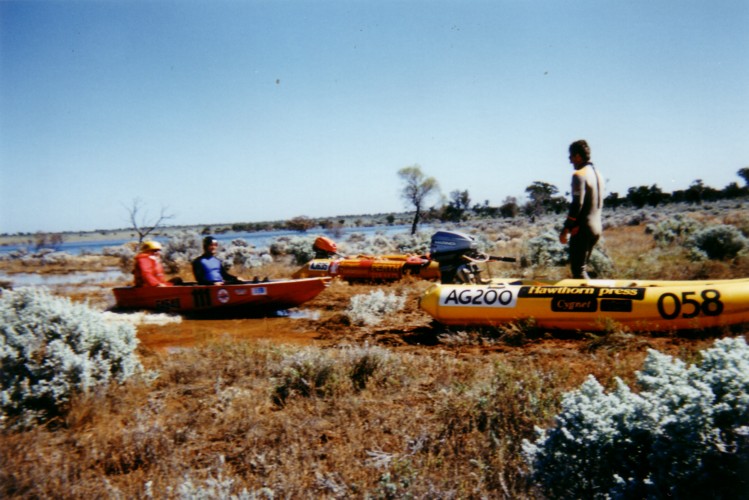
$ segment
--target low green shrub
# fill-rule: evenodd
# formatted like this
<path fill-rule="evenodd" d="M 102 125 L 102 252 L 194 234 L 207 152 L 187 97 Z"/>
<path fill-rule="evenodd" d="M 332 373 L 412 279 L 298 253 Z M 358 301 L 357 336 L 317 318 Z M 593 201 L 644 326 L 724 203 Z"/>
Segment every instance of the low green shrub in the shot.
<path fill-rule="evenodd" d="M 19 426 L 26 426 L 64 413 L 72 395 L 106 387 L 111 382 L 122 382 L 141 370 L 141 364 L 134 352 L 138 342 L 135 333 L 135 327 L 125 322 L 107 322 L 103 314 L 83 304 L 74 303 L 68 299 L 52 296 L 45 289 L 23 288 L 16 291 L 3 291 L 0 297 L 0 414 L 3 426 L 7 421 Z"/>
<path fill-rule="evenodd" d="M 748 240 L 735 226 L 722 224 L 709 227 L 693 234 L 686 242 L 687 247 L 690 248 L 693 257 L 697 260 L 707 259 L 714 260 L 726 260 L 734 258 L 748 246 Z"/>
<path fill-rule="evenodd" d="M 678 214 L 654 224 L 650 224 L 646 226 L 646 233 L 651 234 L 656 242 L 661 246 L 665 246 L 673 244 L 681 244 L 693 234 L 701 229 L 702 225 L 693 218 L 684 216 L 680 214 Z"/>

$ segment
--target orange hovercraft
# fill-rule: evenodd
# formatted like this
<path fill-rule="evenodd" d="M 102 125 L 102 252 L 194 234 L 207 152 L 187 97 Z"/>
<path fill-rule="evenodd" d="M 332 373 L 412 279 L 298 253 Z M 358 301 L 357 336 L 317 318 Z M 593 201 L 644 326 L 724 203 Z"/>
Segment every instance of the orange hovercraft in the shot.
<path fill-rule="evenodd" d="M 338 255 L 336 243 L 329 238 L 321 236 L 314 241 L 313 246 L 315 257 L 293 274 L 293 278 L 330 277 L 337 277 L 350 282 L 382 282 L 397 281 L 408 275 L 430 280 L 437 280 L 440 276 L 438 263 L 424 256 L 401 254 L 391 254 L 374 256 L 370 255 L 359 255 L 352 257 L 345 257 Z"/>

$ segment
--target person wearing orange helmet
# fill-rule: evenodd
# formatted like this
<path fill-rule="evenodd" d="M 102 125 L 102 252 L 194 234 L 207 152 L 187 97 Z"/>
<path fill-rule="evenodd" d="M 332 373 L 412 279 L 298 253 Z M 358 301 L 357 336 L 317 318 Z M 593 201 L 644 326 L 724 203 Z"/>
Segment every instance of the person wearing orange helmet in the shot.
<path fill-rule="evenodd" d="M 141 251 L 135 258 L 135 263 L 133 273 L 135 280 L 135 286 L 142 287 L 152 287 L 173 286 L 173 283 L 168 282 L 165 278 L 162 264 L 160 254 L 162 248 L 160 243 L 153 241 L 145 241 L 141 246 Z"/>

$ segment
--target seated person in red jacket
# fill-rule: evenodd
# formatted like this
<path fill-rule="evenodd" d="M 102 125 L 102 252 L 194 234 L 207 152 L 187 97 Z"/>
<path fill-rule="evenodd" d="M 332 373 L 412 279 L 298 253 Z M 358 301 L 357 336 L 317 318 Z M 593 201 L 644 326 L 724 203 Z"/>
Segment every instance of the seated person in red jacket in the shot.
<path fill-rule="evenodd" d="M 142 244 L 140 253 L 135 258 L 135 263 L 133 271 L 135 282 L 135 286 L 142 287 L 173 286 L 173 283 L 166 281 L 164 274 L 160 256 L 161 246 L 157 241 L 147 241 Z"/>
<path fill-rule="evenodd" d="M 244 283 L 242 279 L 232 275 L 227 272 L 222 263 L 215 255 L 218 248 L 218 242 L 213 236 L 206 236 L 203 241 L 203 245 L 204 253 L 192 262 L 193 273 L 199 285 L 216 285 Z"/>

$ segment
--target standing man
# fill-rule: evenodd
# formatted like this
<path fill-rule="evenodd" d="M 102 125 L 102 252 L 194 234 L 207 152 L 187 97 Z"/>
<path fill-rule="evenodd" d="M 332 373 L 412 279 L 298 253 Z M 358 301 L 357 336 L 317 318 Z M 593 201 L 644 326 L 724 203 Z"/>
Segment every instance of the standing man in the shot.
<path fill-rule="evenodd" d="M 193 273 L 198 283 L 202 285 L 217 285 L 243 283 L 241 279 L 228 273 L 224 268 L 223 264 L 215 255 L 218 248 L 218 241 L 213 236 L 206 236 L 203 240 L 203 247 L 204 253 L 192 262 Z"/>
<path fill-rule="evenodd" d="M 586 269 L 593 249 L 602 234 L 602 227 L 601 216 L 603 203 L 604 183 L 601 175 L 590 160 L 590 148 L 585 140 L 579 140 L 572 143 L 569 147 L 569 159 L 575 170 L 572 177 L 571 193 L 572 199 L 568 214 L 558 240 L 564 245 L 569 241 L 569 258 L 573 278 L 582 279 L 590 279 Z"/>

